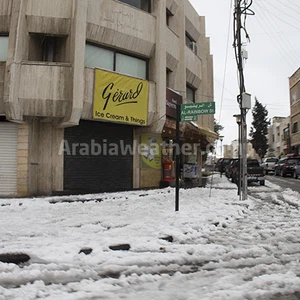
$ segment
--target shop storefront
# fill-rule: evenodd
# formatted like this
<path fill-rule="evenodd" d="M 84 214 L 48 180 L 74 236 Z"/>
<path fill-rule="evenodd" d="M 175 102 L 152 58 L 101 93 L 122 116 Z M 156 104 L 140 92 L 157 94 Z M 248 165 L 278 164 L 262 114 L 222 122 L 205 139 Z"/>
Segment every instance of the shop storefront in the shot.
<path fill-rule="evenodd" d="M 174 184 L 176 173 L 175 175 L 176 164 L 175 166 L 176 152 L 180 150 L 180 168 L 181 172 L 180 177 L 183 182 L 193 182 L 201 184 L 199 180 L 201 177 L 202 155 L 207 152 L 210 145 L 214 143 L 214 139 L 217 138 L 217 134 L 206 127 L 202 127 L 193 122 L 181 122 L 179 130 L 180 138 L 180 145 L 176 145 L 176 104 L 182 104 L 182 96 L 175 92 L 167 88 L 166 111 L 166 120 L 162 135 L 163 142 L 162 155 L 162 179 L 160 185 L 162 186 L 166 186 Z"/>
<path fill-rule="evenodd" d="M 133 189 L 134 158 L 137 154 L 134 138 L 134 129 L 138 126 L 147 126 L 148 100 L 148 83 L 147 81 L 102 70 L 96 69 L 95 74 L 94 100 L 93 113 L 93 120 L 81 120 L 79 126 L 68 128 L 65 129 L 64 145 L 64 192 L 107 192 Z M 150 152 L 145 162 L 145 165 L 155 166 L 157 161 L 156 157 L 152 157 Z"/>

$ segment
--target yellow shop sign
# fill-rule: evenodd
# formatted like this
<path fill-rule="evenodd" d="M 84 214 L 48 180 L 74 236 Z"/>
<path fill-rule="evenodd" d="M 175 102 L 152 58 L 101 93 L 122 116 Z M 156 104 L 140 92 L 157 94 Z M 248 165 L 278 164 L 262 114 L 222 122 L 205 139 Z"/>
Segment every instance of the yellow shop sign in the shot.
<path fill-rule="evenodd" d="M 111 72 L 98 69 L 95 69 L 94 107 L 93 108 L 93 118 L 113 122 L 117 122 L 143 126 L 147 126 L 148 104 L 148 81 L 118 74 Z"/>

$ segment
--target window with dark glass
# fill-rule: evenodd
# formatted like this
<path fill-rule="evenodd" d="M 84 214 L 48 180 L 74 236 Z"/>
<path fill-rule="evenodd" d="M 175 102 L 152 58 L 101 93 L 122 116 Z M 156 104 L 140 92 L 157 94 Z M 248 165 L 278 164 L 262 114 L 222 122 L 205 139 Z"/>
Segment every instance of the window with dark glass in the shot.
<path fill-rule="evenodd" d="M 85 66 L 91 68 L 98 68 L 113 71 L 135 77 L 145 79 L 147 79 L 147 61 L 143 59 L 122 53 L 117 52 L 117 51 L 96 46 L 97 45 L 86 44 L 85 55 Z"/>
<path fill-rule="evenodd" d="M 195 89 L 194 89 L 187 85 L 186 88 L 186 97 L 189 101 L 194 102 L 195 102 Z"/>
<path fill-rule="evenodd" d="M 29 42 L 29 53 L 28 60 L 33 61 L 56 62 L 66 62 L 65 55 L 66 46 L 66 42 L 67 38 L 66 37 L 37 34 L 31 34 Z"/>
<path fill-rule="evenodd" d="M 297 133 L 298 131 L 298 122 L 295 122 L 293 125 L 293 133 Z"/>
<path fill-rule="evenodd" d="M 0 36 L 0 61 L 5 61 L 7 60 L 8 44 L 8 36 Z"/>
<path fill-rule="evenodd" d="M 149 12 L 150 12 L 150 4 L 151 0 L 119 0 L 119 1 L 135 7 L 144 11 Z"/>

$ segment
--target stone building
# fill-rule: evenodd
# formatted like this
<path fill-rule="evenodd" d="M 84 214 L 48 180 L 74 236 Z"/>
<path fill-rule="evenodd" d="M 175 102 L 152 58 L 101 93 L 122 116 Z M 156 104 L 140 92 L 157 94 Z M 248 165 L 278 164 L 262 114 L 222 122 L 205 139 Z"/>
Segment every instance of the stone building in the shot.
<path fill-rule="evenodd" d="M 164 157 L 169 150 L 167 145 L 173 144 L 175 128 L 174 109 L 178 103 L 213 101 L 213 66 L 209 39 L 205 34 L 205 18 L 199 16 L 188 0 L 50 0 L 2 0 L 0 6 L 0 186 L 0 195 L 27 196 L 73 193 L 115 191 L 136 188 L 158 187 L 164 176 Z M 216 136 L 213 130 L 213 115 L 203 115 L 193 122 L 181 123 L 180 131 L 181 143 L 199 144 L 195 151 L 182 156 L 183 161 L 189 159 L 200 166 L 203 153 Z M 153 152 L 152 145 L 160 145 L 159 150 Z M 139 152 L 141 143 L 145 147 Z"/>
<path fill-rule="evenodd" d="M 290 141 L 289 126 L 290 128 L 290 117 L 282 117 L 276 116 L 272 118 L 272 121 L 268 129 L 268 151 L 267 149 L 266 157 L 277 157 L 277 158 L 285 155 L 291 152 Z"/>
<path fill-rule="evenodd" d="M 300 104 L 300 68 L 289 78 L 290 94 L 290 124 L 289 128 L 290 136 L 290 143 L 291 149 L 290 153 L 293 153 L 297 155 L 300 155 Z"/>

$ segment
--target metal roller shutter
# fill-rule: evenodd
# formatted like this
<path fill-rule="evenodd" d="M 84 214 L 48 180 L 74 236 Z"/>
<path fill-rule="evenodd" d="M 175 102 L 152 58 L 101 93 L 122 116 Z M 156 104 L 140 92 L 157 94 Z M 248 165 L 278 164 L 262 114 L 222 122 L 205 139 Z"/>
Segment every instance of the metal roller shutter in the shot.
<path fill-rule="evenodd" d="M 106 192 L 126 190 L 132 189 L 133 167 L 133 155 L 129 152 L 122 154 L 118 146 L 118 155 L 108 155 L 109 150 L 113 151 L 111 144 L 120 145 L 121 141 L 132 149 L 133 143 L 133 130 L 131 126 L 110 123 L 89 121 L 81 121 L 79 126 L 68 128 L 65 129 L 64 175 L 64 191 L 72 193 L 87 193 Z M 101 152 L 96 155 L 91 153 L 91 142 L 101 145 Z"/>
<path fill-rule="evenodd" d="M 0 196 L 4 196 L 15 195 L 17 194 L 17 156 L 18 134 L 18 125 L 13 123 L 7 122 L 0 122 Z"/>

